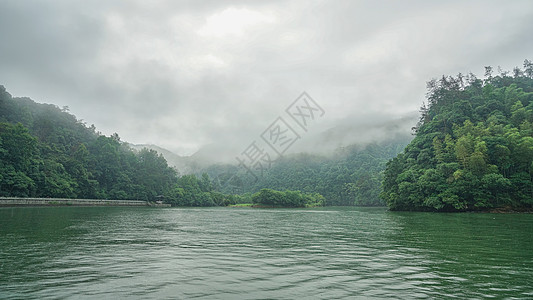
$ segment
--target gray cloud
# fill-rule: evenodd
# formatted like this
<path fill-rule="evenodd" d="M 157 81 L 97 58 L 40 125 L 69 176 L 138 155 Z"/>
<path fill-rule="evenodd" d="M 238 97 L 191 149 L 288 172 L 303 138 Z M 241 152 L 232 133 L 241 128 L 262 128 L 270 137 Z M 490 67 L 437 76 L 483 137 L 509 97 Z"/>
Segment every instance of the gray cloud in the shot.
<path fill-rule="evenodd" d="M 444 2 L 412 1 L 157 1 L 2 1 L 0 12 L 0 81 L 13 95 L 30 97 L 38 101 L 70 106 L 73 113 L 106 134 L 118 132 L 124 140 L 134 143 L 154 143 L 182 154 L 190 154 L 206 145 L 223 145 L 227 152 L 240 151 L 256 138 L 304 89 L 326 109 L 327 115 L 315 125 L 304 146 L 312 148 L 313 137 L 334 128 L 348 128 L 354 132 L 352 138 L 343 134 L 335 144 L 355 142 L 374 120 L 403 120 L 417 110 L 424 99 L 425 81 L 443 74 L 474 72 L 481 75 L 486 64 L 510 69 L 532 56 L 533 3 L 529 1 L 448 1 Z"/>

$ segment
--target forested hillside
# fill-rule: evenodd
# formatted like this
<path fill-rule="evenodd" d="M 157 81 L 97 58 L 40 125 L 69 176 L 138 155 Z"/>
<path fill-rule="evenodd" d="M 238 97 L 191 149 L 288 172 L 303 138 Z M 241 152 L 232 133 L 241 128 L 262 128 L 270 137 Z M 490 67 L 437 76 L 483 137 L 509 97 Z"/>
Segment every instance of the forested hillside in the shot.
<path fill-rule="evenodd" d="M 391 141 L 371 144 L 362 147 L 354 146 L 338 149 L 336 153 L 328 157 L 319 155 L 302 153 L 289 155 L 282 157 L 269 168 L 264 170 L 263 174 L 258 174 L 257 180 L 246 174 L 245 170 L 229 165 L 214 165 L 204 170 L 215 180 L 214 185 L 215 189 L 225 193 L 253 193 L 265 188 L 280 190 L 297 190 L 307 193 L 319 193 L 325 197 L 327 205 L 358 206 L 384 206 L 385 202 L 379 198 L 385 164 L 405 147 L 411 139 L 410 135 L 401 137 L 391 137 Z"/>
<path fill-rule="evenodd" d="M 90 198 L 131 199 L 154 200 L 156 196 L 170 194 L 176 187 L 176 171 L 167 166 L 165 159 L 155 151 L 145 149 L 134 153 L 116 134 L 109 137 L 99 134 L 93 126 L 88 127 L 67 112 L 67 108 L 61 109 L 54 105 L 37 103 L 28 98 L 14 98 L 0 85 L 0 196 Z"/>
<path fill-rule="evenodd" d="M 523 69 L 515 68 L 512 73 L 506 72 L 493 76 L 491 67 L 487 67 L 484 81 L 471 74 L 467 76 L 446 77 L 428 82 L 428 107 L 422 107 L 420 123 L 415 127 L 416 136 L 403 152 L 387 164 L 381 196 L 392 210 L 415 210 L 448 211 L 481 210 L 504 207 L 515 209 L 533 209 L 533 65 L 531 61 L 525 60 Z"/>
<path fill-rule="evenodd" d="M 108 137 L 96 131 L 94 126 L 87 126 L 64 108 L 49 104 L 39 104 L 28 98 L 13 98 L 2 85 L 0 87 L 0 197 L 48 197 L 67 198 L 160 200 L 179 206 L 203 206 L 226 205 L 245 202 L 252 203 L 252 195 L 241 196 L 222 193 L 214 190 L 213 182 L 207 174 L 178 176 L 177 171 L 169 166 L 164 157 L 154 150 L 144 148 L 134 150 L 116 134 Z M 284 193 L 273 191 L 275 195 L 282 194 L 287 202 L 272 204 L 293 206 L 312 205 L 321 205 L 325 202 L 321 195 L 303 193 L 296 191 Z M 254 199 L 263 199 L 257 195 Z"/>

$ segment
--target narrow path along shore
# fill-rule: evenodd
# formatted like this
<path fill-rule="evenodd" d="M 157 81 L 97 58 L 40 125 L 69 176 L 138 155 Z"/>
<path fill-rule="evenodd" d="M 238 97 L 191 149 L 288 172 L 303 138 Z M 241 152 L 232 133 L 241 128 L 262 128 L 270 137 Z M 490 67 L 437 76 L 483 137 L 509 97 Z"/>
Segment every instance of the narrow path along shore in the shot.
<path fill-rule="evenodd" d="M 170 207 L 170 204 L 165 204 L 139 200 L 120 200 L 86 199 L 49 198 L 27 198 L 5 197 L 0 197 L 0 207 L 36 206 L 131 206 Z"/>

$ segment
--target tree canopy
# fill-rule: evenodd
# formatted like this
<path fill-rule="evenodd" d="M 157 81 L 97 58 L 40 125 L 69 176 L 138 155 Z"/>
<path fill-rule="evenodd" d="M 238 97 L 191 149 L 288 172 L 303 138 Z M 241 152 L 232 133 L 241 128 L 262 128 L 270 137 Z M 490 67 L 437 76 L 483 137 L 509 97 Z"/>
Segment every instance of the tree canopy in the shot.
<path fill-rule="evenodd" d="M 158 196 L 169 192 L 175 183 L 176 171 L 168 166 L 164 158 L 153 150 L 144 149 L 138 152 L 133 151 L 122 142 L 117 134 L 108 137 L 96 132 L 94 125 L 89 127 L 69 113 L 66 108 L 61 109 L 54 105 L 37 103 L 27 98 L 14 98 L 0 85 L 0 196 L 35 197 L 93 198 L 154 200 Z"/>
<path fill-rule="evenodd" d="M 306 207 L 323 206 L 325 200 L 323 196 L 317 193 L 312 194 L 310 193 L 303 193 L 299 191 L 278 191 L 270 189 L 262 189 L 258 192 L 252 195 L 252 199 L 253 203 L 259 205 L 275 207 Z"/>
<path fill-rule="evenodd" d="M 416 136 L 403 152 L 387 163 L 381 196 L 392 210 L 456 211 L 477 210 L 505 207 L 517 209 L 531 209 L 533 205 L 533 64 L 526 59 L 523 70 L 516 67 L 511 75 L 505 71 L 494 77 L 490 67 L 486 68 L 486 77 L 483 81 L 472 74 L 465 76 L 460 74 L 455 77 L 445 77 L 428 82 L 428 107 L 422 106 L 420 121 L 414 128 Z"/>
<path fill-rule="evenodd" d="M 68 112 L 67 108 L 60 108 L 54 105 L 37 103 L 28 98 L 14 98 L 0 85 L 0 197 L 35 197 L 109 199 L 135 199 L 151 201 L 161 200 L 176 206 L 224 206 L 243 202 L 252 203 L 252 194 L 236 195 L 215 190 L 215 184 L 207 173 L 178 176 L 178 172 L 169 166 L 163 156 L 154 150 L 144 148 L 136 152 L 116 134 L 105 136 L 96 131 L 95 125 L 88 126 Z M 288 195 L 291 201 L 287 202 L 287 206 L 298 206 L 302 203 L 324 203 L 323 197 L 316 194 L 311 195 L 288 191 L 283 193 Z"/>
<path fill-rule="evenodd" d="M 392 137 L 388 142 L 374 143 L 363 146 L 354 145 L 337 149 L 336 153 L 326 156 L 304 153 L 283 156 L 274 162 L 271 167 L 265 170 L 256 180 L 234 165 L 214 165 L 204 169 L 214 180 L 214 189 L 226 193 L 240 194 L 257 192 L 263 189 L 286 190 L 296 190 L 305 193 L 318 193 L 324 196 L 326 205 L 347 206 L 384 206 L 385 202 L 379 198 L 384 169 L 387 161 L 399 153 L 407 144 L 411 137 Z"/>

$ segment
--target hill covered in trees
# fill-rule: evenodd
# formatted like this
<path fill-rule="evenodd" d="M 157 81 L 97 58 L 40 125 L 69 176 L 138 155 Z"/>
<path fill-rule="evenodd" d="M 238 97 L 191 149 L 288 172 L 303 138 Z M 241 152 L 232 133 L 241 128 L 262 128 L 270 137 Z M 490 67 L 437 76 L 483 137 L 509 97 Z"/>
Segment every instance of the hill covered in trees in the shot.
<path fill-rule="evenodd" d="M 60 108 L 54 105 L 37 103 L 30 99 L 13 97 L 0 85 L 0 196 L 31 197 L 90 198 L 99 199 L 130 199 L 153 200 L 164 198 L 166 202 L 182 206 L 201 206 L 224 205 L 239 203 L 251 203 L 261 198 L 259 192 L 264 189 L 283 191 L 292 190 L 297 192 L 285 194 L 297 204 L 290 204 L 296 206 L 311 195 L 325 197 L 320 203 L 330 205 L 385 205 L 378 197 L 385 163 L 399 152 L 408 142 L 410 137 L 391 137 L 393 141 L 363 146 L 353 146 L 340 149 L 331 157 L 309 154 L 294 154 L 283 157 L 254 182 L 235 165 L 213 165 L 196 174 L 178 176 L 177 170 L 169 166 L 163 156 L 153 149 L 134 147 L 120 139 L 117 133 L 107 137 L 96 131 L 95 125 L 88 126 L 69 113 L 67 108 Z"/>
<path fill-rule="evenodd" d="M 523 69 L 515 68 L 512 73 L 502 72 L 496 76 L 492 76 L 492 68 L 487 67 L 484 81 L 471 74 L 467 76 L 445 77 L 428 83 L 428 107 L 422 106 L 420 122 L 415 128 L 416 136 L 403 152 L 389 162 L 385 172 L 381 196 L 392 210 L 453 211 L 482 210 L 505 207 L 515 209 L 533 209 L 533 64 L 526 59 Z"/>
<path fill-rule="evenodd" d="M 213 203 L 208 184 L 195 176 L 178 181 L 176 170 L 168 166 L 166 160 L 154 150 L 144 149 L 135 152 L 115 134 L 108 137 L 97 132 L 94 126 L 88 126 L 69 113 L 67 109 L 48 104 L 39 104 L 28 98 L 16 98 L 11 96 L 4 87 L 0 85 L 0 196 L 19 197 L 59 197 L 70 198 L 155 200 L 160 195 L 166 196 L 169 201 L 180 201 L 176 197 L 183 197 L 186 190 L 202 196 L 192 198 L 191 205 L 205 205 Z"/>
<path fill-rule="evenodd" d="M 0 85 L 0 197 L 34 197 L 108 199 L 137 199 L 150 201 L 163 199 L 168 203 L 179 206 L 206 206 L 225 205 L 269 201 L 263 194 L 248 195 L 244 196 L 225 194 L 214 190 L 214 184 L 206 173 L 199 176 L 193 174 L 180 176 L 174 168 L 169 167 L 164 157 L 155 150 L 146 148 L 133 148 L 116 134 L 105 136 L 96 131 L 95 125 L 88 126 L 69 113 L 67 108 L 62 109 L 54 105 L 37 103 L 30 99 L 13 97 Z M 301 206 L 310 205 L 321 205 L 325 202 L 321 195 L 304 193 L 297 191 L 272 191 L 272 195 L 279 196 L 273 205 Z"/>
<path fill-rule="evenodd" d="M 393 136 L 388 142 L 373 143 L 362 146 L 352 146 L 338 149 L 334 154 L 327 156 L 305 153 L 287 155 L 280 158 L 261 174 L 254 178 L 246 174 L 246 170 L 239 168 L 235 165 L 213 165 L 202 170 L 214 178 L 214 189 L 224 193 L 236 193 L 241 194 L 254 193 L 263 189 L 286 190 L 296 190 L 308 193 L 318 193 L 324 196 L 327 205 L 344 206 L 384 206 L 385 202 L 379 198 L 384 171 L 386 163 L 404 149 L 412 137 L 408 136 Z"/>

